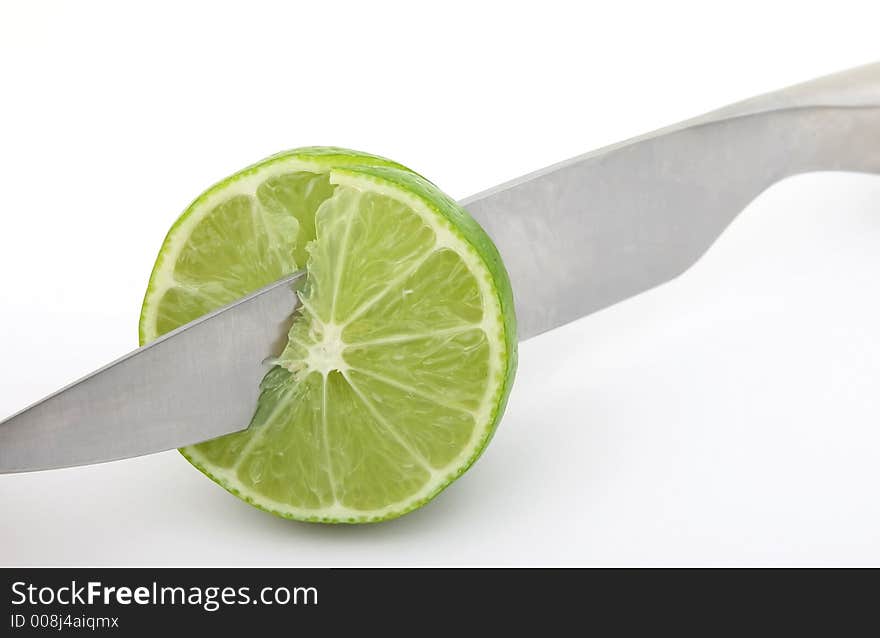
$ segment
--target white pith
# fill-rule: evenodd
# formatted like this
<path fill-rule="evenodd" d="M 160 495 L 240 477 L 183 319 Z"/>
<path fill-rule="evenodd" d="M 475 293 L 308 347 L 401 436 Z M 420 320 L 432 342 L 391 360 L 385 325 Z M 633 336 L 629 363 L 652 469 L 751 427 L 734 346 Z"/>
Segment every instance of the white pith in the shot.
<path fill-rule="evenodd" d="M 458 254 L 478 283 L 483 305 L 483 321 L 459 329 L 463 331 L 478 328 L 486 334 L 489 351 L 489 374 L 479 408 L 471 411 L 475 425 L 468 442 L 451 462 L 441 468 L 428 467 L 430 478 L 421 489 L 404 500 L 376 510 L 353 509 L 336 502 L 329 506 L 316 509 L 299 508 L 270 498 L 243 484 L 237 475 L 237 466 L 226 468 L 211 463 L 194 447 L 186 448 L 186 454 L 224 486 L 260 507 L 294 518 L 329 520 L 354 520 L 379 519 L 408 509 L 431 496 L 460 474 L 488 437 L 494 413 L 505 379 L 506 351 L 503 320 L 497 291 L 491 274 L 479 254 L 446 219 L 428 207 L 419 197 L 366 176 L 329 171 L 331 183 L 363 191 L 371 191 L 399 200 L 420 216 L 436 235 L 435 245 L 423 258 L 441 249 L 449 249 Z M 159 301 L 167 289 L 176 285 L 173 274 L 176 261 L 193 230 L 205 214 L 225 199 L 237 195 L 255 195 L 260 184 L 274 176 L 294 172 L 328 173 L 321 165 L 294 158 L 283 158 L 235 179 L 206 193 L 168 237 L 151 282 L 152 287 L 145 303 L 144 325 L 147 341 L 155 338 L 156 313 Z M 332 370 L 341 372 L 356 393 L 360 393 L 348 374 L 349 368 L 343 356 L 346 347 L 359 344 L 347 344 L 341 339 L 345 324 L 325 323 L 318 325 L 318 316 L 311 316 L 320 337 L 316 343 L 307 345 L 307 355 L 299 362 L 278 361 L 296 374 L 305 375 L 315 371 L 325 378 Z M 444 333 L 439 331 L 424 336 Z"/>
<path fill-rule="evenodd" d="M 347 345 L 342 339 L 342 331 L 345 326 L 334 323 L 321 323 L 317 317 L 312 317 L 311 322 L 320 324 L 317 331 L 321 335 L 321 339 L 315 343 L 307 346 L 307 356 L 302 360 L 303 370 L 297 370 L 299 362 L 292 362 L 283 360 L 279 361 L 280 365 L 286 367 L 292 372 L 304 374 L 314 371 L 326 376 L 332 371 L 344 372 L 348 370 L 348 366 L 343 357 L 343 352 Z"/>

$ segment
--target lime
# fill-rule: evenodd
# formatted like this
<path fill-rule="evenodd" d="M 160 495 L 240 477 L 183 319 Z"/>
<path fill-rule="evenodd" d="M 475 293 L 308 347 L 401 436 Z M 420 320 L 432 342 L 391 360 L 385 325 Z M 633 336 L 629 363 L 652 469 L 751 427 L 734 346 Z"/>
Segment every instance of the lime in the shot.
<path fill-rule="evenodd" d="M 303 267 L 308 274 L 286 347 L 263 379 L 258 407 L 248 429 L 180 450 L 191 463 L 227 490 L 259 508 L 288 518 L 322 522 L 372 522 L 396 517 L 423 505 L 463 473 L 483 451 L 503 412 L 516 367 L 515 321 L 509 279 L 495 247 L 473 218 L 434 185 L 399 164 L 374 156 L 336 148 L 304 148 L 275 155 L 218 183 L 195 200 L 169 231 L 153 270 L 140 317 L 141 344 Z"/>

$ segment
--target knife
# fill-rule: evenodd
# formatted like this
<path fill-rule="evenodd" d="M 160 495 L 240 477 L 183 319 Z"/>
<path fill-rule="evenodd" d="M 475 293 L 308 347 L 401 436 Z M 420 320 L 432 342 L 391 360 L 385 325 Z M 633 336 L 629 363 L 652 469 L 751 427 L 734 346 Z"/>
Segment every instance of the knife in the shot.
<path fill-rule="evenodd" d="M 822 169 L 880 173 L 880 63 L 840 73 L 759 97 L 559 163 L 468 198 L 460 202 L 492 237 L 502 256 L 513 285 L 520 341 L 597 311 L 673 279 L 693 265 L 748 203 L 772 184 L 791 175 Z M 246 429 L 255 409 L 267 358 L 279 353 L 299 302 L 296 291 L 306 277 L 302 270 L 161 337 L 0 422 L 0 473 L 31 471 L 111 461 L 176 448 Z"/>

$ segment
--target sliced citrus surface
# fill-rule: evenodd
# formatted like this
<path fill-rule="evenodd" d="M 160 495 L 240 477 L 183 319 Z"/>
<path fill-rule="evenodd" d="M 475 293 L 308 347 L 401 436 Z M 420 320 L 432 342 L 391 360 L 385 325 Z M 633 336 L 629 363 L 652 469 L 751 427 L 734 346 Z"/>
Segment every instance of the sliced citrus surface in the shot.
<path fill-rule="evenodd" d="M 273 156 L 221 182 L 204 193 L 182 215 L 167 236 L 154 267 L 141 314 L 140 338 L 143 343 L 303 267 L 309 272 L 286 347 L 263 380 L 257 409 L 249 429 L 180 450 L 194 465 L 226 489 L 255 506 L 285 517 L 319 522 L 368 522 L 393 518 L 423 505 L 463 473 L 482 452 L 501 417 L 516 367 L 515 321 L 509 280 L 494 245 L 471 217 L 435 186 L 402 166 L 381 158 L 340 149 L 305 148 Z"/>

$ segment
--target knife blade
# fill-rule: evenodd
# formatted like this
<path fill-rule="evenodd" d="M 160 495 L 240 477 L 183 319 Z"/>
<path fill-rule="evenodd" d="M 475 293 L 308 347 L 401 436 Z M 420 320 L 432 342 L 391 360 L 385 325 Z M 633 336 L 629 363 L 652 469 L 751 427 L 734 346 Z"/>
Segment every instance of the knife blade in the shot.
<path fill-rule="evenodd" d="M 520 339 L 526 339 L 619 302 L 675 278 L 695 263 L 710 247 L 735 217 L 766 188 L 788 176 L 821 169 L 880 173 L 880 64 L 873 64 L 749 100 L 697 118 L 559 163 L 464 200 L 463 204 L 490 235 L 501 253 L 513 286 Z"/>
<path fill-rule="evenodd" d="M 545 168 L 461 201 L 496 243 L 511 277 L 521 341 L 582 317 L 674 279 L 695 263 L 746 205 L 770 185 L 791 175 L 822 169 L 880 173 L 880 64 L 874 64 L 769 94 Z M 0 474 L 103 462 L 175 448 L 246 429 L 255 408 L 266 357 L 278 353 L 299 302 L 295 291 L 306 275 L 302 271 L 182 327 L 91 374 L 0 423 Z"/>
<path fill-rule="evenodd" d="M 121 459 L 171 449 L 245 429 L 252 418 L 259 394 L 259 382 L 269 369 L 263 358 L 279 353 L 300 301 L 296 292 L 306 276 L 303 270 L 181 327 L 111 363 L 1 422 L 0 427 L 0 472 L 7 473 L 59 468 Z"/>

